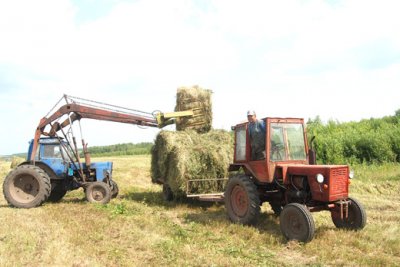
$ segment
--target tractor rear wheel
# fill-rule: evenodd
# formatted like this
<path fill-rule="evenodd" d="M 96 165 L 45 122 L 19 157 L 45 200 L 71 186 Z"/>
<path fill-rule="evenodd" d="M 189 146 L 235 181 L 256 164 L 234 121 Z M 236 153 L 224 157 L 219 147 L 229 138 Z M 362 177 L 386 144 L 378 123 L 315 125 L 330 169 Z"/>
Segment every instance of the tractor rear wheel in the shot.
<path fill-rule="evenodd" d="M 33 165 L 20 165 L 10 172 L 5 179 L 3 185 L 3 193 L 5 198 L 9 205 L 19 208 L 31 208 L 40 206 L 49 198 L 51 188 L 50 177 L 40 168 Z"/>
<path fill-rule="evenodd" d="M 106 204 L 110 201 L 111 197 L 111 192 L 110 188 L 107 183 L 101 182 L 96 182 L 98 181 L 94 182 L 90 182 L 87 186 L 85 192 L 87 200 L 92 203 L 105 204 Z"/>
<path fill-rule="evenodd" d="M 284 207 L 281 213 L 280 218 L 280 228 L 282 232 L 286 239 L 291 240 L 295 240 L 306 243 L 312 240 L 314 235 L 315 230 L 315 226 L 313 218 L 310 212 L 306 206 L 296 203 L 290 203 Z"/>
<path fill-rule="evenodd" d="M 340 206 L 336 206 L 335 208 L 331 210 L 331 217 L 334 224 L 337 228 L 341 228 L 353 230 L 359 230 L 365 227 L 366 223 L 366 214 L 365 210 L 360 202 L 353 198 L 347 198 L 350 202 L 348 206 L 348 216 L 349 217 L 345 218 L 345 214 L 343 214 L 343 220 L 342 218 Z"/>
<path fill-rule="evenodd" d="M 260 200 L 256 185 L 250 180 L 248 176 L 244 175 L 239 175 L 233 177 L 229 179 L 225 192 L 225 206 L 229 217 L 232 222 L 237 223 L 248 225 L 254 224 L 257 222 L 260 212 Z"/>

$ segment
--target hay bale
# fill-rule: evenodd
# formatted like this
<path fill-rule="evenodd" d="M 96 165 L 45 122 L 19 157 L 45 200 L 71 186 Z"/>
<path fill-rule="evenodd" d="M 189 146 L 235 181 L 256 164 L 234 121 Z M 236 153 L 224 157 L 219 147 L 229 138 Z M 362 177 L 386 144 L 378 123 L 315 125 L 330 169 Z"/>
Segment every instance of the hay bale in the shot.
<path fill-rule="evenodd" d="M 198 86 L 194 86 L 192 87 L 181 87 L 177 89 L 177 95 L 175 111 L 182 111 L 193 110 L 195 116 L 191 117 L 184 117 L 176 119 L 176 130 L 181 131 L 181 130 L 192 129 L 200 133 L 204 133 L 210 131 L 212 127 L 212 106 L 211 97 L 212 91 L 207 89 L 203 89 Z"/>
<path fill-rule="evenodd" d="M 11 163 L 10 168 L 13 169 L 23 162 L 25 161 L 25 159 L 20 157 L 14 156 L 13 155 Z"/>
<path fill-rule="evenodd" d="M 151 173 L 153 183 L 167 183 L 176 197 L 186 196 L 187 184 L 187 180 L 198 179 L 202 179 L 223 178 L 228 176 L 228 168 L 233 159 L 233 138 L 229 132 L 222 130 L 213 130 L 204 134 L 199 134 L 192 130 L 175 132 L 171 131 L 161 131 L 157 136 L 152 150 Z M 202 182 L 191 183 L 190 194 L 210 193 L 221 192 L 224 188 L 224 182 L 206 181 Z"/>

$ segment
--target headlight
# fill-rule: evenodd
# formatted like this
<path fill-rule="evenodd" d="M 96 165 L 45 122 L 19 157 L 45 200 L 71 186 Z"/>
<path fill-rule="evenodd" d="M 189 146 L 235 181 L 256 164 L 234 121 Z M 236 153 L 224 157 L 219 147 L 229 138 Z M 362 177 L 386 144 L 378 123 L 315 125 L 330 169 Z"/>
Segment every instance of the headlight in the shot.
<path fill-rule="evenodd" d="M 321 184 L 324 182 L 324 176 L 321 174 L 317 174 L 316 177 L 317 182 Z"/>
<path fill-rule="evenodd" d="M 354 178 L 354 171 L 352 170 L 350 170 L 349 174 L 349 178 L 352 179 Z"/>

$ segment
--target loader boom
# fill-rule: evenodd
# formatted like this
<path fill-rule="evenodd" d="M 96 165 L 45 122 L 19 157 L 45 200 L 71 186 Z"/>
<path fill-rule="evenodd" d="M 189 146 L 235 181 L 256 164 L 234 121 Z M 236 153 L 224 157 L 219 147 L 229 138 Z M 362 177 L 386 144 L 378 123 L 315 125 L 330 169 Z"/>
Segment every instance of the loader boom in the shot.
<path fill-rule="evenodd" d="M 174 118 L 188 116 L 193 116 L 193 112 L 189 111 L 165 113 L 160 112 L 150 113 L 108 104 L 90 100 L 64 95 L 56 105 L 57 106 L 63 98 L 68 103 L 63 105 L 55 111 L 51 112 L 40 120 L 39 124 L 36 129 L 33 141 L 33 146 L 30 158 L 34 162 L 38 145 L 39 139 L 41 135 L 53 137 L 56 136 L 58 131 L 62 131 L 66 127 L 72 125 L 74 121 L 84 118 L 97 120 L 117 122 L 150 127 L 156 127 L 161 128 L 174 123 Z M 61 119 L 66 115 L 67 115 L 65 119 Z M 49 131 L 45 129 L 49 127 Z"/>

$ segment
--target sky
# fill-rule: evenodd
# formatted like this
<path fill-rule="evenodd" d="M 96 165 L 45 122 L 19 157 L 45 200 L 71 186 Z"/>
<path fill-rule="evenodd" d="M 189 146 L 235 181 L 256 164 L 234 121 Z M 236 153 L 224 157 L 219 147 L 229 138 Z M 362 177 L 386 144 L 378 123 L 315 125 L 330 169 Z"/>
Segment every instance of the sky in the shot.
<path fill-rule="evenodd" d="M 213 1 L 209 0 L 62 0 L 12 1 L 0 0 L 0 155 L 25 152 L 39 122 L 64 94 L 85 98 L 149 112 L 156 110 L 167 112 L 175 109 L 177 87 L 194 85 L 213 90 L 213 128 L 229 130 L 231 126 L 246 120 L 246 110 L 256 110 L 258 117 L 301 117 L 307 119 L 319 116 L 323 121 L 334 120 L 344 122 L 393 115 L 400 107 L 400 26 L 400 1 L 338 0 L 291 0 L 283 1 L 251 0 L 244 1 L 226 0 Z M 143 129 L 133 125 L 83 119 L 81 123 L 84 137 L 90 146 L 126 143 L 152 142 L 159 130 L 152 128 Z M 175 130 L 172 125 L 167 130 Z"/>

